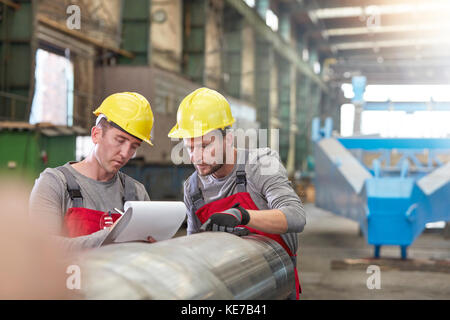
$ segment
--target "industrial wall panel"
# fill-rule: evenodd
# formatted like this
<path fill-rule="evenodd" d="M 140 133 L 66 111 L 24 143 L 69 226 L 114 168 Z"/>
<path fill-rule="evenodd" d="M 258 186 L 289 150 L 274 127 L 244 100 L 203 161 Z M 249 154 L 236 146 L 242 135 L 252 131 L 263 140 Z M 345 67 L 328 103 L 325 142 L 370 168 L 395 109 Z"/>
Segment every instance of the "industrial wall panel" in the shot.
<path fill-rule="evenodd" d="M 183 54 L 182 69 L 184 74 L 194 81 L 203 84 L 204 80 L 205 56 L 205 41 L 206 33 L 205 35 L 206 13 L 206 0 L 187 0 L 183 2 Z"/>
<path fill-rule="evenodd" d="M 27 173 L 33 178 L 37 178 L 42 171 L 48 167 L 56 167 L 65 164 L 66 162 L 75 160 L 75 151 L 76 135 L 67 135 L 47 136 L 38 131 L 32 130 L 1 130 L 0 133 L 0 160 L 0 170 L 5 170 L 7 169 Z"/>
<path fill-rule="evenodd" d="M 134 0 L 131 6 L 129 1 L 122 1 L 122 41 L 121 48 L 131 52 L 136 56 L 132 59 L 123 56 L 119 56 L 118 63 L 121 64 L 144 65 L 149 65 L 150 29 L 150 6 L 151 0 Z"/>
<path fill-rule="evenodd" d="M 4 3 L 0 3 L 0 92 L 0 118 L 4 120 L 23 121 L 28 121 L 31 101 L 32 91 L 34 79 L 31 68 L 34 63 L 34 59 L 35 49 L 32 42 L 33 32 L 34 10 L 34 5 L 32 1 L 26 0 L 18 1 L 21 7 L 13 8 Z M 14 94 L 19 96 L 10 95 L 8 94 Z"/>
<path fill-rule="evenodd" d="M 16 44 L 10 48 L 10 55 L 8 59 L 8 64 L 12 67 L 8 67 L 7 70 L 8 83 L 11 89 L 11 92 L 19 92 L 13 89 L 18 89 L 20 93 L 24 89 L 27 94 L 30 84 L 31 64 L 26 62 L 30 60 L 30 57 L 32 53 L 32 50 L 29 44 L 25 43 L 26 44 Z"/>

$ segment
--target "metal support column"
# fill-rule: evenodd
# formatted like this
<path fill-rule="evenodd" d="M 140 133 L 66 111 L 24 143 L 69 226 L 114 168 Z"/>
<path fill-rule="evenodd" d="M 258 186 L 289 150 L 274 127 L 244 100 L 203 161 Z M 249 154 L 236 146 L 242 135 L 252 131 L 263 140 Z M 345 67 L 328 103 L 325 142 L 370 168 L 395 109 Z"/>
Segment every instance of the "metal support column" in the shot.
<path fill-rule="evenodd" d="M 286 9 L 282 9 L 280 10 L 279 23 L 279 32 L 282 38 L 288 43 L 290 42 L 291 32 L 291 23 L 290 19 L 291 15 L 291 12 Z"/>
<path fill-rule="evenodd" d="M 205 38 L 206 34 L 205 29 L 206 22 L 207 0 L 184 0 L 183 5 L 184 16 L 183 27 L 183 73 L 195 82 L 202 84 L 204 83 L 205 53 Z"/>
<path fill-rule="evenodd" d="M 286 167 L 287 167 L 288 176 L 291 177 L 295 174 L 296 164 L 296 135 L 298 131 L 297 120 L 296 116 L 297 104 L 297 72 L 293 68 L 290 74 L 290 102 L 289 137 L 289 148 Z"/>
<path fill-rule="evenodd" d="M 280 150 L 280 158 L 285 165 L 287 162 L 289 146 L 290 125 L 291 93 L 291 72 L 292 68 L 288 62 L 281 58 L 279 58 L 278 63 L 278 109 L 279 107 L 278 118 L 281 126 L 280 129 L 280 140 L 279 144 Z"/>
<path fill-rule="evenodd" d="M 0 119 L 18 121 L 28 121 L 30 112 L 34 88 L 34 75 L 35 53 L 36 49 L 33 43 L 33 39 L 35 23 L 34 4 L 32 0 L 22 0 L 8 4 L 5 2 L 0 3 L 0 107 Z"/>
<path fill-rule="evenodd" d="M 151 0 L 135 0 L 132 5 L 122 0 L 122 43 L 121 48 L 131 52 L 136 56 L 132 59 L 131 59 L 121 55 L 118 59 L 118 64 L 145 65 L 150 64 L 150 6 Z"/>
<path fill-rule="evenodd" d="M 309 107 L 308 100 L 310 96 L 311 86 L 311 82 L 309 78 L 300 76 L 297 81 L 297 109 L 296 116 L 298 131 L 296 135 L 296 168 L 300 169 L 305 170 L 306 166 L 306 161 L 308 145 L 309 141 L 308 140 L 309 129 L 308 122 L 308 111 Z"/>
<path fill-rule="evenodd" d="M 271 67 L 274 62 L 274 51 L 270 44 L 259 37 L 256 38 L 255 63 L 255 97 L 257 109 L 257 121 L 259 122 L 262 129 L 269 129 L 270 94 L 271 86 Z"/>
<path fill-rule="evenodd" d="M 308 130 L 307 131 L 307 154 L 312 156 L 313 152 L 311 140 L 311 129 L 312 121 L 315 117 L 319 117 L 320 113 L 319 107 L 321 100 L 321 90 L 320 88 L 317 84 L 313 83 L 311 85 L 311 89 L 309 99 L 309 107 L 307 119 L 308 120 L 307 125 Z"/>
<path fill-rule="evenodd" d="M 243 18 L 234 8 L 228 5 L 225 5 L 224 10 L 224 33 L 225 41 L 224 64 L 224 71 L 225 75 L 224 82 L 224 89 L 226 93 L 237 98 L 241 98 L 241 85 L 242 63 L 242 36 Z"/>

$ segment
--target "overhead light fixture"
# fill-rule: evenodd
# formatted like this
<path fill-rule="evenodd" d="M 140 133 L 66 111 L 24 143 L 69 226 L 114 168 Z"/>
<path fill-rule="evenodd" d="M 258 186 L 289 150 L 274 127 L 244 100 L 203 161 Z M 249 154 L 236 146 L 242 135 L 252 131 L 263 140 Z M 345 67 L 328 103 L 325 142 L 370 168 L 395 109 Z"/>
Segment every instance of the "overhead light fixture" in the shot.
<path fill-rule="evenodd" d="M 403 4 L 381 5 L 373 6 L 375 5 L 365 6 L 326 8 L 314 10 L 316 16 L 320 19 L 336 18 L 357 17 L 364 20 L 363 18 L 374 14 L 374 12 L 381 15 L 386 14 L 399 14 L 406 13 L 417 14 L 425 12 L 432 12 L 449 13 L 450 4 L 447 0 L 436 1 L 431 2 L 431 1 L 416 5 L 412 4 Z"/>
<path fill-rule="evenodd" d="M 450 23 L 446 22 L 447 23 L 429 23 L 415 24 L 395 25 L 379 26 L 375 28 L 367 28 L 367 26 L 361 27 L 339 28 L 329 29 L 322 31 L 322 34 L 329 36 L 338 36 L 351 35 L 366 34 L 370 32 L 377 33 L 403 32 L 416 31 L 446 31 L 446 32 L 450 30 Z"/>
<path fill-rule="evenodd" d="M 266 23 L 274 32 L 278 31 L 278 17 L 273 11 L 269 9 L 266 14 Z"/>
<path fill-rule="evenodd" d="M 248 6 L 253 8 L 255 5 L 255 0 L 244 0 L 244 1 Z"/>
<path fill-rule="evenodd" d="M 423 46 L 428 45 L 443 44 L 450 45 L 450 38 L 446 36 L 441 36 L 439 37 L 434 37 L 415 39 L 402 39 L 388 40 L 378 41 L 374 43 L 373 41 L 349 42 L 336 43 L 332 46 L 339 50 L 364 49 L 372 48 L 375 53 L 379 52 L 379 48 L 388 47 L 414 46 L 419 51 Z"/>

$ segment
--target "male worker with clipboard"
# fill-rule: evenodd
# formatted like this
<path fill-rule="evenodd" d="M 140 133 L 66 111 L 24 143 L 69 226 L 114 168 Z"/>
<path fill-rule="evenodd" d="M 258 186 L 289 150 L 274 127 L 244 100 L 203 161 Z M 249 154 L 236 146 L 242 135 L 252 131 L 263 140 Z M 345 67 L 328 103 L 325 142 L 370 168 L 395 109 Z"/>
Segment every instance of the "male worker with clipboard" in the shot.
<path fill-rule="evenodd" d="M 120 216 L 114 208 L 122 210 L 126 201 L 141 201 L 150 200 L 147 192 L 142 184 L 119 171 L 131 158 L 143 141 L 151 145 L 151 132 L 154 119 L 150 104 L 145 97 L 137 93 L 131 92 L 122 92 L 109 95 L 94 112 L 97 117 L 96 125 L 91 129 L 91 137 L 95 146 L 87 158 L 79 162 L 70 162 L 60 167 L 45 169 L 36 181 L 30 196 L 30 215 L 32 220 L 46 228 L 51 234 L 56 236 L 60 245 L 67 251 L 99 247 L 109 232 L 109 228 Z M 148 241 L 153 242 L 153 238 L 149 237 Z"/>

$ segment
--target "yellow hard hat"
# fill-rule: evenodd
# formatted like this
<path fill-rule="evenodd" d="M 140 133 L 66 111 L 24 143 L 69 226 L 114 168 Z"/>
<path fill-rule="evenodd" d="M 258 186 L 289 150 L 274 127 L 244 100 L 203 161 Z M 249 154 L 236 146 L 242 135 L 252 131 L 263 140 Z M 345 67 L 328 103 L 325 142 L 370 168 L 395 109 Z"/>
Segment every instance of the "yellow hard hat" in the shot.
<path fill-rule="evenodd" d="M 97 116 L 101 114 L 106 116 L 107 120 L 114 123 L 130 134 L 152 145 L 151 140 L 151 132 L 153 125 L 154 119 L 151 107 L 146 98 L 138 93 L 132 92 L 122 92 L 113 94 L 107 97 L 102 103 L 93 113 Z"/>
<path fill-rule="evenodd" d="M 214 90 L 206 88 L 199 88 L 191 93 L 182 100 L 177 112 L 177 123 L 167 135 L 172 138 L 193 138 L 202 136 L 216 129 L 222 129 L 233 124 L 235 120 L 232 115 L 230 105 L 223 95 Z"/>

